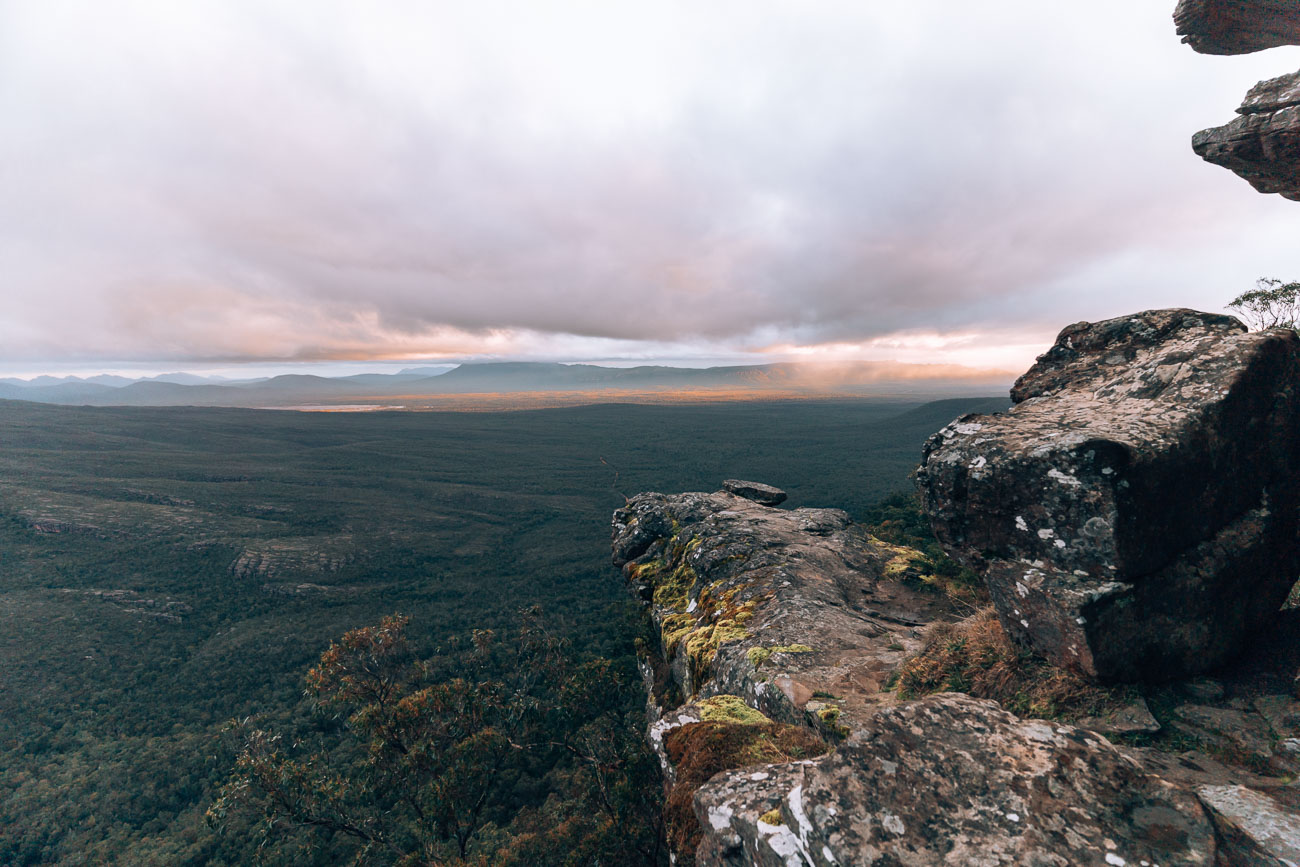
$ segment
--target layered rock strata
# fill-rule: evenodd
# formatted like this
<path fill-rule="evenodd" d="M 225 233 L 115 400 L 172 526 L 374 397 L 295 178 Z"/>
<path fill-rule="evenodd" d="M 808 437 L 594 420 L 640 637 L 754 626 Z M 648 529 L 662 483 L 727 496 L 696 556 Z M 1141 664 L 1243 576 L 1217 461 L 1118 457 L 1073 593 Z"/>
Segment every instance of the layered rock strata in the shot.
<path fill-rule="evenodd" d="M 1217 666 L 1238 649 L 1243 639 L 1278 611 L 1299 571 L 1296 473 L 1300 468 L 1300 339 L 1284 328 L 1251 334 L 1234 318 L 1173 308 L 1066 327 L 1053 346 L 1012 388 L 1013 408 L 1006 413 L 962 417 L 933 436 L 925 448 L 918 482 L 936 534 L 952 555 L 982 572 L 1007 631 L 1055 663 L 1104 680 L 1178 677 Z"/>
<path fill-rule="evenodd" d="M 1226 125 L 1201 131 L 1193 137 L 1193 150 L 1208 162 L 1228 168 L 1249 182 L 1258 192 L 1279 194 L 1288 199 L 1300 200 L 1300 72 L 1262 82 L 1250 91 L 1237 112 L 1239 116 Z M 1180 0 L 1174 15 L 1177 31 L 1197 52 L 1208 54 L 1244 54 L 1279 46 L 1300 44 L 1300 5 L 1290 0 Z"/>
<path fill-rule="evenodd" d="M 1293 200 L 1300 200 L 1300 72 L 1258 83 L 1248 94 L 1238 111 L 1238 117 L 1226 125 L 1201 131 L 1193 137 L 1193 150 L 1205 160 L 1233 171 L 1262 193 L 1276 193 Z"/>
<path fill-rule="evenodd" d="M 1198 53 L 1214 55 L 1235 55 L 1251 53 L 1282 45 L 1300 45 L 1300 6 L 1292 0 L 1180 0 L 1173 15 L 1177 32 Z"/>

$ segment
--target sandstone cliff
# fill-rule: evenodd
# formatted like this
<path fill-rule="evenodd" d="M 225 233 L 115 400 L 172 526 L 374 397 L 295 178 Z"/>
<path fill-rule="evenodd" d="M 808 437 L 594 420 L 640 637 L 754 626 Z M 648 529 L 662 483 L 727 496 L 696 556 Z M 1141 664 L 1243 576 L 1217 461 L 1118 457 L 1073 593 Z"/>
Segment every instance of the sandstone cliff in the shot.
<path fill-rule="evenodd" d="M 1247 95 L 1237 112 L 1239 116 L 1225 125 L 1198 132 L 1193 138 L 1193 150 L 1207 161 L 1234 171 L 1261 193 L 1276 193 L 1293 200 L 1300 200 L 1300 72 L 1258 83 Z M 1290 0 L 1181 0 L 1174 14 L 1177 31 L 1194 50 L 1207 54 L 1244 54 L 1279 46 L 1300 44 L 1300 5 Z"/>
<path fill-rule="evenodd" d="M 1289 473 L 1297 402 L 1272 378 L 1295 372 L 1295 336 L 1246 333 L 1235 320 L 1176 309 L 1072 327 L 1017 386 L 1018 407 L 1004 414 L 956 421 L 929 446 L 922 478 L 939 535 L 950 551 L 980 569 L 1023 648 L 1012 645 L 993 616 L 941 590 L 923 553 L 879 540 L 836 509 L 780 509 L 732 492 L 780 503 L 779 490 L 731 480 L 719 493 L 640 494 L 613 516 L 613 557 L 654 628 L 642 649 L 652 719 L 649 736 L 665 770 L 671 838 L 678 862 L 711 865 L 1300 864 L 1300 799 L 1288 784 L 1300 773 L 1300 702 L 1291 695 L 1300 657 L 1300 611 L 1277 612 L 1296 573 L 1295 505 L 1280 473 Z M 1125 615 L 1098 618 L 1114 633 L 1082 631 L 1093 665 L 1056 653 L 1052 628 L 1071 593 L 1095 596 Z M 1040 570 L 1044 604 L 1010 615 L 1025 597 L 1000 591 L 999 563 Z M 1151 635 L 1141 607 L 1156 606 L 1173 636 Z M 1134 686 L 1089 685 L 1088 678 L 1119 671 L 1138 679 Z M 1160 539 L 1141 542 L 1142 520 L 1158 523 Z M 1108 586 L 1161 587 L 1170 599 Z M 1044 591 L 1051 579 L 1072 588 L 1064 597 Z M 1236 552 L 1247 551 L 1259 570 L 1240 569 Z M 1212 663 L 1213 678 L 1185 678 Z"/>

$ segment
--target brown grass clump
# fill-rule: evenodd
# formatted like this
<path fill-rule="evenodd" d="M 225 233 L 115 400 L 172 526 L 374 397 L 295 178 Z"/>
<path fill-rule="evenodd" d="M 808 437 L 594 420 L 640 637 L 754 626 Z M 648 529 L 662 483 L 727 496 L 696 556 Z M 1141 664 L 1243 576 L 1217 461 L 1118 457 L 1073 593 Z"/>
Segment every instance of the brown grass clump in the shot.
<path fill-rule="evenodd" d="M 1020 716 L 1067 720 L 1100 715 L 1127 703 L 1131 688 L 1105 688 L 1092 683 L 1080 675 L 1055 666 L 1013 643 L 1004 631 L 993 608 L 989 607 L 958 623 L 932 626 L 923 651 L 900 667 L 897 680 L 898 696 L 908 699 L 950 690 L 997 701 L 1007 710 Z"/>
<path fill-rule="evenodd" d="M 693 810 L 693 798 L 697 789 L 715 775 L 723 771 L 759 764 L 785 762 L 820 756 L 829 751 L 829 746 L 807 728 L 779 723 L 741 724 L 716 721 L 706 721 L 682 726 L 665 736 L 665 748 L 676 769 L 676 782 L 668 798 L 665 811 L 670 845 L 678 857 L 677 865 L 694 865 L 694 853 L 701 839 L 701 832 Z"/>

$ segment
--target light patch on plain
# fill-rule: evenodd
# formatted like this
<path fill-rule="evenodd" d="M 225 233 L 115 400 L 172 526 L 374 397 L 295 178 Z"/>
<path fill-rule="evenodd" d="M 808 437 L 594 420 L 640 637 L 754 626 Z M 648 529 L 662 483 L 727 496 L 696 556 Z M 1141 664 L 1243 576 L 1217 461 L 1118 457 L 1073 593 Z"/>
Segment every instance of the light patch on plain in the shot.
<path fill-rule="evenodd" d="M 689 604 L 686 610 L 687 614 L 694 613 L 698 606 L 697 600 L 692 599 Z"/>
<path fill-rule="evenodd" d="M 822 856 L 829 864 L 838 864 L 838 862 L 835 858 L 829 847 L 824 845 L 822 848 Z"/>
<path fill-rule="evenodd" d="M 1022 598 L 1029 596 L 1029 588 L 1021 582 L 1016 582 L 1014 586 L 1016 593 Z"/>
<path fill-rule="evenodd" d="M 974 434 L 975 433 L 982 429 L 982 425 L 978 423 L 965 423 L 954 425 L 954 431 L 959 434 L 966 435 Z"/>
<path fill-rule="evenodd" d="M 1037 532 L 1038 537 L 1042 540 L 1046 540 L 1055 537 L 1055 530 L 1048 528 L 1040 529 Z"/>
<path fill-rule="evenodd" d="M 1107 853 L 1104 860 L 1109 865 L 1113 865 L 1113 867 L 1124 867 L 1127 863 L 1125 859 L 1114 853 Z"/>
<path fill-rule="evenodd" d="M 710 807 L 708 811 L 708 818 L 711 826 L 714 830 L 721 831 L 730 828 L 730 822 L 734 814 L 731 808 L 725 805 L 720 806 Z"/>
<path fill-rule="evenodd" d="M 1021 619 L 1020 622 L 1019 620 L 1020 624 L 1023 628 L 1028 628 L 1029 626 L 1029 622 L 1025 619 Z"/>
<path fill-rule="evenodd" d="M 1054 540 L 1054 545 L 1059 549 L 1064 549 L 1066 546 L 1066 541 L 1059 539 Z"/>
<path fill-rule="evenodd" d="M 988 460 L 983 456 L 978 456 L 970 463 L 969 468 L 973 470 L 979 470 L 986 466 Z"/>
<path fill-rule="evenodd" d="M 1022 531 L 1028 531 L 1029 529 L 1028 525 L 1023 517 L 1018 515 L 1015 519 L 1015 524 L 1017 528 Z"/>
<path fill-rule="evenodd" d="M 751 781 L 760 781 L 768 779 L 769 774 L 765 772 L 756 772 L 750 775 Z"/>
<path fill-rule="evenodd" d="M 1005 817 L 1010 821 L 1014 823 L 1018 823 L 1020 821 L 1020 817 L 1017 813 L 1009 812 L 1005 813 Z"/>
<path fill-rule="evenodd" d="M 880 825 L 887 831 L 897 836 L 902 836 L 905 832 L 905 826 L 901 818 L 896 815 L 888 813 L 880 814 Z"/>

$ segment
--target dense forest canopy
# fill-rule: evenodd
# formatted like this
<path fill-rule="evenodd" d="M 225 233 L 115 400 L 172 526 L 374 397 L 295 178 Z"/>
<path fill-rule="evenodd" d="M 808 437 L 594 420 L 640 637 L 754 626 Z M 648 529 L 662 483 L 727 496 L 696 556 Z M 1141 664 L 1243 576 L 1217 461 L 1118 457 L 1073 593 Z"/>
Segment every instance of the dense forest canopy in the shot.
<path fill-rule="evenodd" d="M 540 606 L 547 626 L 580 659 L 607 658 L 621 683 L 631 684 L 633 627 L 619 578 L 608 564 L 608 514 L 636 491 L 715 489 L 723 477 L 750 477 L 788 489 L 791 505 L 838 506 L 860 516 L 883 496 L 906 486 L 923 438 L 959 413 L 1005 407 L 1005 399 L 945 401 L 921 406 L 899 399 L 648 407 L 615 405 L 511 413 L 313 414 L 194 408 L 97 409 L 0 402 L 0 765 L 0 863 L 248 863 L 254 839 L 218 833 L 201 820 L 234 761 L 221 730 L 233 718 L 307 737 L 320 729 L 302 678 L 332 642 L 397 610 L 409 617 L 412 652 L 425 659 L 475 629 L 517 630 L 522 608 Z"/>

